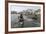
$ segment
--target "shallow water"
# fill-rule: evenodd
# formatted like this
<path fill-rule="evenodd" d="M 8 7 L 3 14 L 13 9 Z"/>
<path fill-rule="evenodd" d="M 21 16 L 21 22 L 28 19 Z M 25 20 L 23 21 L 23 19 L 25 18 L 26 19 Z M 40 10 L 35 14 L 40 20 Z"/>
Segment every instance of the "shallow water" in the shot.
<path fill-rule="evenodd" d="M 32 19 L 27 18 L 27 16 L 23 15 L 24 19 L 24 23 L 23 27 L 40 27 L 40 23 L 37 21 L 35 21 Z M 18 23 L 19 19 L 18 18 L 19 14 L 11 14 L 11 27 L 14 28 L 20 28 L 22 25 L 20 23 L 19 21 Z"/>

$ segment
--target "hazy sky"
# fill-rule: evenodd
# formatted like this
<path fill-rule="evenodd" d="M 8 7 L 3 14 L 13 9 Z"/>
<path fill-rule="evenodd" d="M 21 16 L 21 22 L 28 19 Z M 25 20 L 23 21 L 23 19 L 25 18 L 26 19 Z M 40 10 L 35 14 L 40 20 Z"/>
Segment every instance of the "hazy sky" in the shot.
<path fill-rule="evenodd" d="M 15 5 L 11 5 L 10 8 L 11 11 L 15 11 L 19 12 L 24 10 L 31 9 L 35 10 L 40 9 L 40 6 L 23 6 Z"/>

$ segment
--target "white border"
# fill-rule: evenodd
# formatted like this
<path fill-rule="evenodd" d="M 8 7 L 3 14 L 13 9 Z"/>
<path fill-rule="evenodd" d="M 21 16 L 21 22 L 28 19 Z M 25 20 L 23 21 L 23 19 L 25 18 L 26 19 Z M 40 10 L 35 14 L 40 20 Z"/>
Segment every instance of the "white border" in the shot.
<path fill-rule="evenodd" d="M 43 5 L 33 4 L 25 4 L 13 3 L 8 3 L 8 30 L 9 32 L 14 31 L 21 31 L 32 30 L 39 30 L 43 29 Z M 10 5 L 17 5 L 28 6 L 41 6 L 41 27 L 37 27 L 25 28 L 11 28 L 11 13 L 9 7 L 10 9 Z"/>

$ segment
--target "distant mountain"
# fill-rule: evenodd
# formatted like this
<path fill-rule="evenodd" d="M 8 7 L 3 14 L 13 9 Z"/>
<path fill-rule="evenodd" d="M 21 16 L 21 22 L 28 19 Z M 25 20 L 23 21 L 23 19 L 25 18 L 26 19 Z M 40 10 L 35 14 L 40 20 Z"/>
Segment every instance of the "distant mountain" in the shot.
<path fill-rule="evenodd" d="M 21 14 L 21 13 L 24 14 L 29 14 L 33 12 L 33 9 L 26 9 L 28 10 L 24 10 L 18 13 Z"/>
<path fill-rule="evenodd" d="M 35 13 L 36 11 L 36 13 L 40 11 L 40 9 L 35 10 L 33 9 L 26 9 L 28 10 L 23 10 L 19 12 L 15 11 L 11 11 L 11 14 L 28 14 Z"/>

